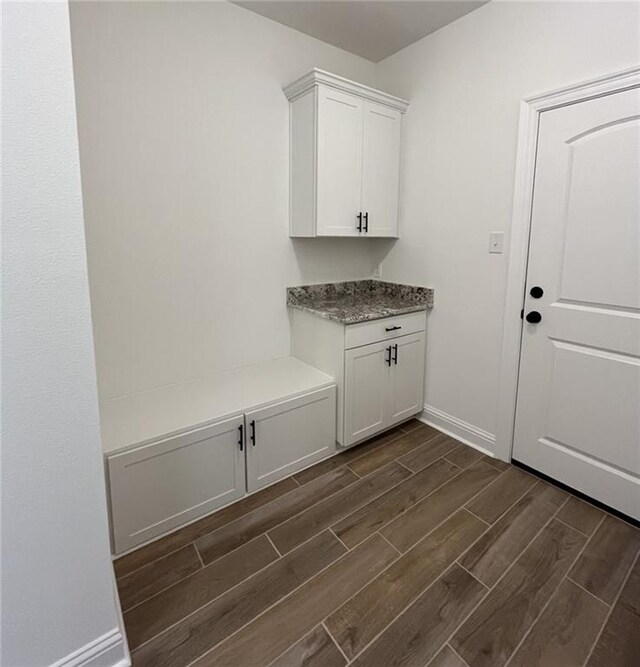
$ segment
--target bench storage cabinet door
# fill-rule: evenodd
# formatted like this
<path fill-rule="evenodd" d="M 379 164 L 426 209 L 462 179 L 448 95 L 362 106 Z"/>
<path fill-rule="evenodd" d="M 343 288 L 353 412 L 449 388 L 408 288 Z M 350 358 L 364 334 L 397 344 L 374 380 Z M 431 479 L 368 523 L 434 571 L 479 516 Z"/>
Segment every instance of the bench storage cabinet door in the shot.
<path fill-rule="evenodd" d="M 111 499 L 114 552 L 121 553 L 242 497 L 245 492 L 244 474 L 245 470 L 244 453 L 240 448 L 240 427 L 245 422 L 241 415 L 218 423 L 107 457 Z"/>
<path fill-rule="evenodd" d="M 336 389 L 334 385 L 265 408 L 246 413 L 247 492 L 252 492 L 274 482 L 327 457 L 335 451 L 336 416 Z"/>

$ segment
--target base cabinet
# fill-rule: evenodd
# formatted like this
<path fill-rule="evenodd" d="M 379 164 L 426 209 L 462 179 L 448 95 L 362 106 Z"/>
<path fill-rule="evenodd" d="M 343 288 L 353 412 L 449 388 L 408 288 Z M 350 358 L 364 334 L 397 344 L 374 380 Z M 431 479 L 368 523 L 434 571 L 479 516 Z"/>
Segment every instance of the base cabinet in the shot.
<path fill-rule="evenodd" d="M 109 480 L 114 551 L 121 553 L 210 512 L 243 496 L 245 492 L 245 457 L 239 443 L 240 430 L 245 418 L 240 415 L 216 424 L 108 457 L 107 464 Z"/>
<path fill-rule="evenodd" d="M 329 456 L 335 451 L 335 428 L 336 396 L 335 387 L 330 387 L 297 398 L 246 414 L 246 457 L 247 491 L 252 492 L 259 489 Z"/>
<path fill-rule="evenodd" d="M 308 364 L 323 371 L 335 379 L 337 395 L 337 420 L 336 439 L 341 446 L 347 447 L 361 442 L 396 424 L 422 412 L 424 407 L 426 312 L 420 311 L 353 324 L 344 324 L 317 316 L 304 310 L 292 309 L 293 355 Z"/>
<path fill-rule="evenodd" d="M 222 507 L 253 491 L 273 483 L 331 455 L 336 450 L 336 387 L 331 385 L 263 408 L 246 412 L 211 425 L 108 456 L 106 460 L 109 484 L 113 546 L 114 553 L 120 554 Z"/>
<path fill-rule="evenodd" d="M 414 415 L 423 409 L 424 366 L 425 360 L 425 332 L 422 332 L 347 350 L 345 354 L 344 402 L 344 446 L 354 444 Z"/>

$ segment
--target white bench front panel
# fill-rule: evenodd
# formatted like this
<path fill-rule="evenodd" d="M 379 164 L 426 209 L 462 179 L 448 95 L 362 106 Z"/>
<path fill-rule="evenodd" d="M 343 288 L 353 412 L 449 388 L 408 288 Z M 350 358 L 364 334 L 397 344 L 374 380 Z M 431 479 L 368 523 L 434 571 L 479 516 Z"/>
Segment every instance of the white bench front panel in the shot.
<path fill-rule="evenodd" d="M 114 549 L 115 553 L 121 553 L 242 497 L 245 492 L 245 476 L 244 454 L 239 445 L 239 429 L 244 417 L 240 415 L 215 424 L 108 457 L 107 461 L 110 487 Z"/>

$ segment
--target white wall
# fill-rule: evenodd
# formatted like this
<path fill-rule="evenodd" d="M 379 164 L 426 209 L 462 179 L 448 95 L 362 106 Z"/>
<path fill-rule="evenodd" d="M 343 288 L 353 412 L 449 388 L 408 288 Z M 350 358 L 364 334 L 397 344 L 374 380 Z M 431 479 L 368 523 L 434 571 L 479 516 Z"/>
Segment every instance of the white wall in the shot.
<path fill-rule="evenodd" d="M 374 64 L 228 3 L 92 3 L 72 3 L 72 31 L 93 315 L 100 396 L 107 398 L 290 354 L 290 333 L 285 301 L 286 285 L 369 277 L 392 242 L 377 240 L 289 240 L 288 235 L 288 104 L 281 87 L 316 66 L 371 84 L 374 80 Z"/>
<path fill-rule="evenodd" d="M 382 278 L 432 286 L 436 289 L 435 307 L 429 318 L 426 395 L 429 415 L 480 445 L 492 449 L 495 430 L 508 255 L 488 255 L 489 232 L 510 230 L 520 100 L 524 97 L 636 65 L 640 62 L 637 3 L 501 3 L 491 2 L 378 64 L 377 85 L 412 101 L 405 119 L 401 237 L 382 264 Z M 519 311 L 506 315 L 519 318 Z"/>
<path fill-rule="evenodd" d="M 109 550 L 86 262 L 68 12 L 67 3 L 2 3 L 3 90 L 2 295 L 2 636 L 0 664 L 10 667 L 48 666 L 101 638 L 95 649 L 105 649 L 99 664 L 110 665 L 125 657 L 125 648 L 119 631 Z"/>

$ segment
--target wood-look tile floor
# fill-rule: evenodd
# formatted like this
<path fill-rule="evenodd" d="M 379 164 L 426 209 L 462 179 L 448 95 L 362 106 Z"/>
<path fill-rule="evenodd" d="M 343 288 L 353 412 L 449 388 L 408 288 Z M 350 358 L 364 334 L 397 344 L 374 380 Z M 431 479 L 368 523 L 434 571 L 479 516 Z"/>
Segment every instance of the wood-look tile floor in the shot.
<path fill-rule="evenodd" d="M 470 667 L 631 667 L 640 664 L 640 530 L 519 469 L 487 457 L 414 420 L 383 435 L 302 472 L 115 561 L 115 569 L 134 666 L 298 667 L 393 666 Z"/>

